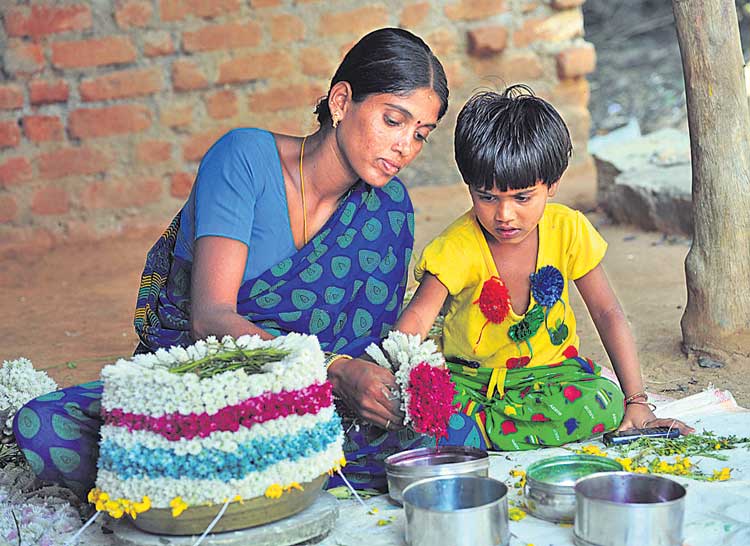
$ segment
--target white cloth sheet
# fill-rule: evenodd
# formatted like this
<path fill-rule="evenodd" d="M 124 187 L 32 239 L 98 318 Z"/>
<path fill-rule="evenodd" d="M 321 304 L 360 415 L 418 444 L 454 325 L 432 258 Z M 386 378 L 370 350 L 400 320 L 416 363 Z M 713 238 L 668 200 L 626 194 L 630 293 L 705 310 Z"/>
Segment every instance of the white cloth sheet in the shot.
<path fill-rule="evenodd" d="M 705 482 L 669 476 L 687 487 L 684 546 L 750 546 L 750 448 L 744 447 L 721 452 L 730 458 L 726 461 L 698 457 L 691 458 L 707 475 L 726 466 L 732 469 L 731 480 L 724 482 Z M 340 516 L 334 531 L 319 544 L 323 546 L 359 546 L 365 542 L 368 546 L 400 546 L 405 544 L 404 531 L 405 519 L 403 509 L 390 503 L 385 494 L 365 501 L 369 508 L 378 508 L 377 514 L 370 514 L 354 500 L 342 501 Z M 750 438 L 750 411 L 739 407 L 729 391 L 710 389 L 677 401 L 657 401 L 657 415 L 678 418 L 689 423 L 699 431 L 709 430 L 721 436 L 732 435 Z M 510 521 L 511 540 L 509 546 L 574 546 L 572 525 L 552 524 L 529 515 L 519 521 Z M 522 498 L 513 486 L 517 479 L 510 476 L 510 469 L 523 468 L 540 459 L 571 453 L 561 447 L 527 452 L 507 453 L 496 453 L 491 457 L 490 476 L 506 483 L 511 490 L 509 497 L 511 503 L 521 502 Z M 391 519 L 392 523 L 379 526 L 378 521 Z M 599 441 L 583 443 L 595 443 L 604 448 Z"/>

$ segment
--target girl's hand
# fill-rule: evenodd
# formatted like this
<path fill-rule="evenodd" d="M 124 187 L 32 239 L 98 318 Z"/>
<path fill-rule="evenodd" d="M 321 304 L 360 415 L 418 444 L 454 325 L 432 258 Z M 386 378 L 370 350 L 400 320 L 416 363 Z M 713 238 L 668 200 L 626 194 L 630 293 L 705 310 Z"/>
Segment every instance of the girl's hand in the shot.
<path fill-rule="evenodd" d="M 395 430 L 403 428 L 404 415 L 400 408 L 401 399 L 393 395 L 399 391 L 393 374 L 379 365 L 360 359 L 342 360 L 332 362 L 328 370 L 328 377 L 332 384 L 337 395 L 341 397 L 349 407 L 364 419 L 387 430 Z"/>
<path fill-rule="evenodd" d="M 678 420 L 670 418 L 660 418 L 656 417 L 648 405 L 640 403 L 631 403 L 626 406 L 625 415 L 620 425 L 617 430 L 638 429 L 660 427 L 670 427 L 679 429 L 681 434 L 686 435 L 695 431 L 695 429 Z"/>

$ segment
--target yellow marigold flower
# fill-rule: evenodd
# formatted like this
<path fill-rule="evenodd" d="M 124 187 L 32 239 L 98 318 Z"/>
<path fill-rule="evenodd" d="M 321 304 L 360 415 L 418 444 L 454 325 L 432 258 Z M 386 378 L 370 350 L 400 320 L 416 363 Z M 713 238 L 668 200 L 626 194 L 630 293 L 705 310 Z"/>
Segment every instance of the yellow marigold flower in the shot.
<path fill-rule="evenodd" d="M 509 510 L 509 518 L 514 521 L 518 521 L 524 519 L 526 516 L 526 512 L 525 512 L 519 508 L 515 507 L 511 507 Z"/>
<path fill-rule="evenodd" d="M 508 405 L 508 406 L 505 407 L 503 411 L 506 415 L 513 416 L 511 415 L 516 415 L 517 413 L 516 409 L 513 407 Z"/>
<path fill-rule="evenodd" d="M 188 504 L 184 502 L 180 496 L 178 496 L 171 500 L 169 504 L 172 509 L 172 516 L 175 518 L 179 516 L 182 512 L 188 508 Z"/>
<path fill-rule="evenodd" d="M 151 508 L 151 502 L 149 496 L 144 496 L 141 502 L 134 502 L 133 507 L 136 513 L 141 513 L 146 511 Z"/>
<path fill-rule="evenodd" d="M 713 470 L 713 476 L 708 481 L 728 481 L 731 477 L 731 469 L 726 467 L 725 467 L 720 470 Z"/>
<path fill-rule="evenodd" d="M 632 458 L 619 458 L 619 457 L 614 459 L 620 463 L 625 471 L 632 472 Z"/>
<path fill-rule="evenodd" d="M 120 508 L 120 503 L 117 502 L 112 500 L 110 500 L 105 502 L 105 508 L 108 512 L 109 511 L 115 510 Z"/>
<path fill-rule="evenodd" d="M 273 484 L 267 488 L 265 492 L 265 497 L 273 499 L 280 498 L 283 493 L 283 488 L 278 484 Z"/>
<path fill-rule="evenodd" d="M 342 468 L 346 466 L 347 465 L 347 461 L 345 457 L 341 457 L 339 460 L 339 464 Z"/>
<path fill-rule="evenodd" d="M 117 508 L 113 510 L 109 510 L 108 513 L 112 518 L 118 519 L 122 517 L 124 513 L 123 509 L 118 507 L 119 508 Z"/>
<path fill-rule="evenodd" d="M 93 488 L 88 492 L 87 499 L 89 503 L 96 503 L 101 492 L 98 488 Z"/>
<path fill-rule="evenodd" d="M 716 443 L 714 447 L 715 450 L 717 450 L 721 449 L 721 445 L 720 443 Z"/>
<path fill-rule="evenodd" d="M 646 474 L 648 473 L 648 469 L 647 468 L 643 466 L 638 466 L 640 467 L 636 467 L 633 471 L 635 473 Z"/>
<path fill-rule="evenodd" d="M 527 473 L 523 470 L 517 469 L 513 469 L 509 471 L 509 474 L 514 477 L 524 477 Z"/>
<path fill-rule="evenodd" d="M 690 459 L 686 457 L 682 460 L 682 464 L 687 468 L 690 468 L 692 465 L 692 463 Z"/>

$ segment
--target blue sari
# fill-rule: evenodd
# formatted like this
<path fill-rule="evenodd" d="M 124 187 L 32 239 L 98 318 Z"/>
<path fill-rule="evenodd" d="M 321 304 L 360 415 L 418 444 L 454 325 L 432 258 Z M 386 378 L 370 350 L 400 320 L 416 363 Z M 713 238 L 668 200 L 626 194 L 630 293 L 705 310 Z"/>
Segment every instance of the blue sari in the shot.
<path fill-rule="evenodd" d="M 315 237 L 295 254 L 241 285 L 237 300 L 238 313 L 265 330 L 276 335 L 297 332 L 316 334 L 323 350 L 360 356 L 369 343 L 377 342 L 389 332 L 399 313 L 403 300 L 414 237 L 414 216 L 411 202 L 404 186 L 399 180 L 394 179 L 381 190 L 359 182 L 346 195 L 335 212 Z M 82 496 L 91 488 L 95 479 L 98 427 L 96 410 L 101 392 L 101 383 L 66 388 L 58 394 L 34 400 L 25 406 L 15 424 L 16 439 L 37 474 L 47 480 L 68 485 Z M 191 263 L 173 255 L 180 219 L 179 214 L 148 253 L 139 290 L 134 323 L 141 342 L 135 352 L 149 352 L 175 345 L 186 346 L 193 342 L 190 336 L 190 285 Z M 433 444 L 435 440 L 406 430 L 389 433 L 374 425 L 354 424 L 354 415 L 338 400 L 337 407 L 343 419 L 346 433 L 345 449 L 349 463 L 345 469 L 357 487 L 385 490 L 386 484 L 382 459 L 395 451 Z M 88 409 L 85 415 L 71 414 L 70 407 Z M 335 477 L 328 486 L 339 485 L 339 477 Z M 52 425 L 64 421 L 64 430 Z"/>

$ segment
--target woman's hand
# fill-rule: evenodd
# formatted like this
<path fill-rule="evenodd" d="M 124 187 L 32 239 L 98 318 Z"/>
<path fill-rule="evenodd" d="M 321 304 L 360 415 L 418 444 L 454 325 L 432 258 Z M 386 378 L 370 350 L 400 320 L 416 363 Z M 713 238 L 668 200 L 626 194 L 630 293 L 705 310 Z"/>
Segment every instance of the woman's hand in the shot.
<path fill-rule="evenodd" d="M 626 406 L 624 417 L 617 430 L 638 429 L 660 427 L 669 427 L 679 429 L 680 433 L 684 435 L 692 433 L 695 429 L 678 420 L 670 418 L 657 418 L 651 409 L 647 404 L 639 403 L 631 403 Z"/>
<path fill-rule="evenodd" d="M 398 388 L 393 374 L 379 365 L 360 359 L 353 359 L 349 360 L 341 359 L 332 363 L 328 369 L 328 377 L 332 384 L 337 395 L 341 397 L 349 407 L 364 419 L 387 430 L 395 430 L 403 427 L 403 421 L 404 415 L 399 408 L 401 400 L 392 393 L 398 393 Z"/>

